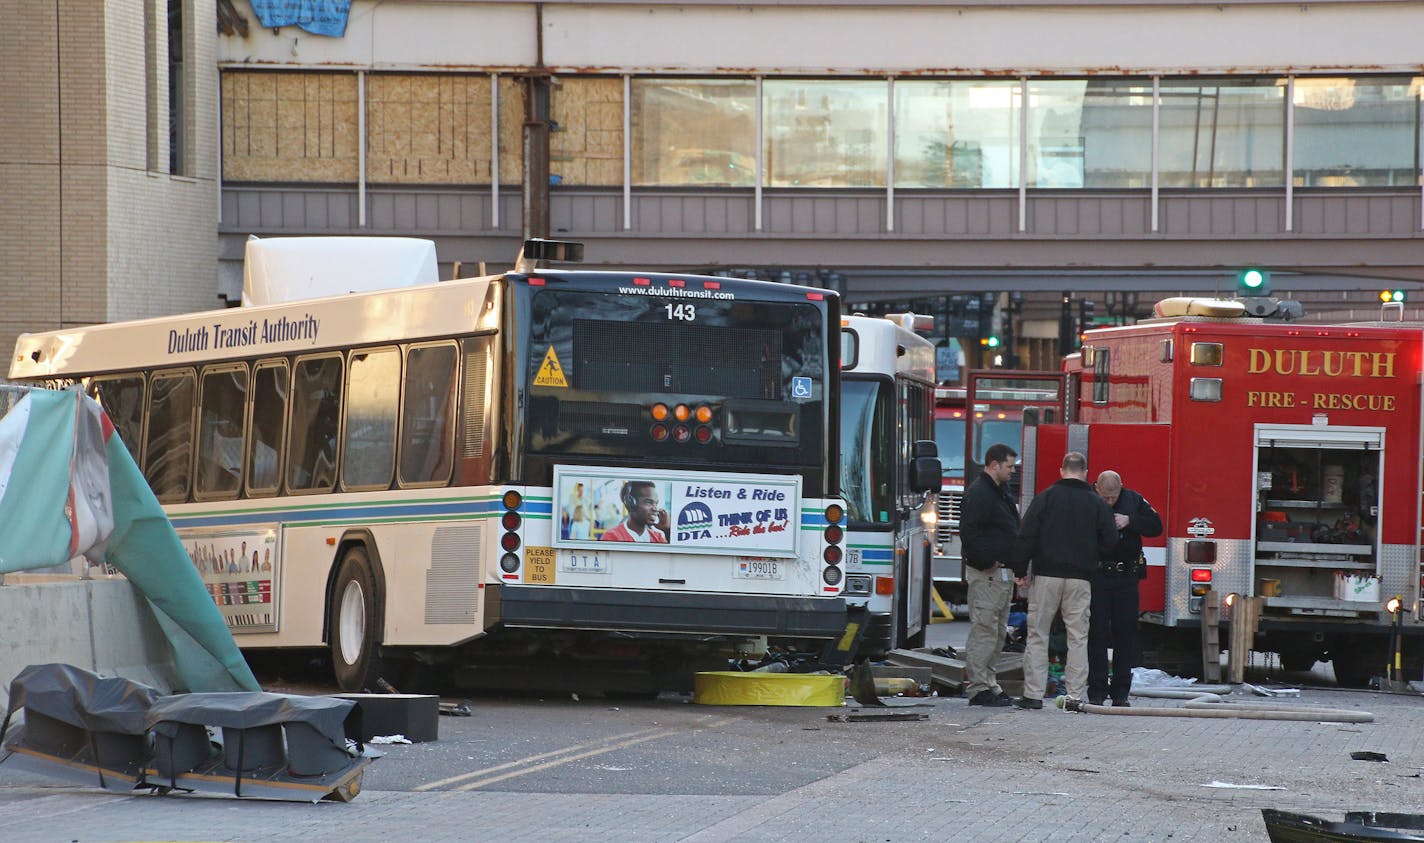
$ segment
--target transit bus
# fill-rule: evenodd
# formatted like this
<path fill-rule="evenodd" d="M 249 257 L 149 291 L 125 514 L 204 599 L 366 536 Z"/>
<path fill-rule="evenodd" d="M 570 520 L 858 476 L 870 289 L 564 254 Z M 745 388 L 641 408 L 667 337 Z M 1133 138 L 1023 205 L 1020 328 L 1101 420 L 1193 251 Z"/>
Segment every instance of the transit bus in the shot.
<path fill-rule="evenodd" d="M 417 661 L 465 685 L 532 688 L 556 674 L 565 684 L 645 694 L 690 683 L 690 668 L 764 646 L 767 637 L 818 642 L 844 633 L 843 508 L 838 496 L 839 300 L 835 292 L 767 282 L 676 274 L 549 269 L 537 259 L 582 253 L 579 245 L 531 240 L 509 273 L 383 290 L 335 281 L 339 295 L 24 335 L 18 341 L 9 377 L 54 386 L 80 384 L 101 403 L 168 514 L 243 649 L 328 648 L 338 686 L 356 691 Z M 248 241 L 248 271 L 260 246 L 321 250 L 323 237 Z"/>
<path fill-rule="evenodd" d="M 925 643 L 931 608 L 931 539 L 936 512 L 931 494 L 939 488 L 941 470 L 933 439 L 935 372 L 935 346 L 914 329 L 931 330 L 933 318 L 911 314 L 894 314 L 878 317 L 854 315 L 841 318 L 841 492 L 846 505 L 847 538 L 845 598 L 848 606 L 864 606 L 868 614 L 861 653 L 875 658 L 897 647 L 920 647 Z"/>
<path fill-rule="evenodd" d="M 938 520 L 934 545 L 933 576 L 935 585 L 950 603 L 964 603 L 967 599 L 958 529 L 961 500 L 966 487 L 982 473 L 984 453 L 992 445 L 1001 441 L 1023 454 L 1023 428 L 1025 413 L 1050 424 L 1060 417 L 1064 400 L 1063 376 L 1059 373 L 995 369 L 969 371 L 965 387 L 942 387 L 936 390 L 935 437 L 945 470 L 938 500 Z M 1017 471 L 1010 481 L 1010 492 L 1017 498 L 1022 495 Z"/>

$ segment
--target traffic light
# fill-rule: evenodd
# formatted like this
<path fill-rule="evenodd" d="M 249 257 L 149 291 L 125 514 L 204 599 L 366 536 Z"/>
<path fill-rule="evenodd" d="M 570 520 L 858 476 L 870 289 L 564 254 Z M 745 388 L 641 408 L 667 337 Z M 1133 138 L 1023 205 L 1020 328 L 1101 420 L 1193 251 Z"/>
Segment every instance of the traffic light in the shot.
<path fill-rule="evenodd" d="M 1095 301 L 1084 299 L 1079 301 L 1079 332 L 1080 334 L 1093 326 L 1095 318 Z"/>
<path fill-rule="evenodd" d="M 981 337 L 980 342 L 982 347 L 993 349 L 999 347 L 1001 343 L 1000 338 L 996 336 L 988 336 L 986 337 Z"/>
<path fill-rule="evenodd" d="M 1381 290 L 1379 294 L 1379 298 L 1382 303 L 1405 303 L 1407 296 L 1406 291 L 1402 289 L 1394 289 L 1392 290 Z"/>
<path fill-rule="evenodd" d="M 1266 270 L 1255 267 L 1250 267 L 1241 270 L 1238 274 L 1238 295 L 1244 297 L 1269 296 L 1271 292 L 1270 287 L 1270 273 Z"/>

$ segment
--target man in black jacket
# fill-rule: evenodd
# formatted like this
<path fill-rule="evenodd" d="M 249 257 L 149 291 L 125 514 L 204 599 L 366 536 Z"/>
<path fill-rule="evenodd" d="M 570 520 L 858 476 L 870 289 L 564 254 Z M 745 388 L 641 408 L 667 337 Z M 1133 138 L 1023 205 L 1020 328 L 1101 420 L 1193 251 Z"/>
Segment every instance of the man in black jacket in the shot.
<path fill-rule="evenodd" d="M 1013 702 L 998 683 L 991 663 L 1004 646 L 1007 619 L 1013 592 L 1009 563 L 1019 523 L 1019 509 L 1006 488 L 1015 468 L 1017 453 L 1006 444 L 996 443 L 986 451 L 984 471 L 968 488 L 961 502 L 960 537 L 971 622 L 966 648 L 966 694 L 970 705 L 1007 706 Z"/>
<path fill-rule="evenodd" d="M 1028 636 L 1023 665 L 1024 695 L 1014 702 L 1020 708 L 1034 710 L 1043 708 L 1043 696 L 1047 685 L 1048 639 L 1055 614 L 1061 611 L 1067 634 L 1068 653 L 1065 674 L 1068 696 L 1083 700 L 1087 682 L 1087 641 L 1091 595 L 1090 578 L 1098 570 L 1099 562 L 1116 543 L 1117 532 L 1111 510 L 1086 481 L 1087 465 L 1084 454 L 1070 451 L 1065 455 L 1060 470 L 1061 479 L 1033 499 L 1022 521 L 1014 548 L 1013 565 L 1020 584 L 1029 585 Z M 1026 578 L 1030 560 L 1034 569 L 1031 582 Z"/>
<path fill-rule="evenodd" d="M 1139 596 L 1138 582 L 1146 573 L 1142 561 L 1142 538 L 1161 535 L 1164 526 L 1159 515 L 1141 494 L 1124 487 L 1119 473 L 1108 470 L 1098 475 L 1095 490 L 1114 512 L 1117 540 L 1091 581 L 1091 603 L 1088 648 L 1089 661 L 1088 698 L 1091 703 L 1103 704 L 1110 693 L 1114 706 L 1127 706 L 1132 678 L 1132 669 L 1137 663 Z M 1111 679 L 1109 683 L 1108 647 L 1113 649 Z"/>

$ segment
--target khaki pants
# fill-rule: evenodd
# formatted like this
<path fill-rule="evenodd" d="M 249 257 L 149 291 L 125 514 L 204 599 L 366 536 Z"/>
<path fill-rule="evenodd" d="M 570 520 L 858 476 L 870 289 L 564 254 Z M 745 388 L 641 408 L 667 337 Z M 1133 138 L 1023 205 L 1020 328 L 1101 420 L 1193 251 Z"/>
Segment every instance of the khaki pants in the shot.
<path fill-rule="evenodd" d="M 1006 624 L 1012 596 L 1013 584 L 1012 578 L 1006 579 L 1002 568 L 982 571 L 966 565 L 964 570 L 971 621 L 965 655 L 967 684 L 964 695 L 969 698 L 985 690 L 1002 693 L 991 664 L 1003 647 L 1006 635 Z"/>
<path fill-rule="evenodd" d="M 1042 699 L 1047 685 L 1049 635 L 1055 615 L 1061 612 L 1067 632 L 1067 662 L 1065 668 L 1066 691 L 1068 696 L 1082 700 L 1086 698 L 1088 672 L 1087 651 L 1091 598 L 1091 586 L 1088 580 L 1038 576 L 1031 578 L 1028 602 L 1027 641 L 1023 665 L 1025 698 Z"/>

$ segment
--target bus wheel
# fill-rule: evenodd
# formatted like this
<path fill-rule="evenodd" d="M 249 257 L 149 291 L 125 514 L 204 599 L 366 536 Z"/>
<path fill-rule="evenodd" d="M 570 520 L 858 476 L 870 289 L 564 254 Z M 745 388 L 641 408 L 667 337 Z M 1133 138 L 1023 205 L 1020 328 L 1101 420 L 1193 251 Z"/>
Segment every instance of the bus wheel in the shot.
<path fill-rule="evenodd" d="M 328 640 L 335 679 L 341 690 L 349 692 L 360 691 L 368 687 L 376 665 L 376 630 L 380 622 L 375 613 L 374 582 L 366 550 L 358 546 L 349 549 L 344 556 L 335 582 L 329 614 Z"/>

